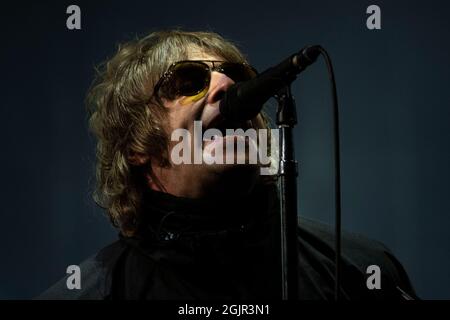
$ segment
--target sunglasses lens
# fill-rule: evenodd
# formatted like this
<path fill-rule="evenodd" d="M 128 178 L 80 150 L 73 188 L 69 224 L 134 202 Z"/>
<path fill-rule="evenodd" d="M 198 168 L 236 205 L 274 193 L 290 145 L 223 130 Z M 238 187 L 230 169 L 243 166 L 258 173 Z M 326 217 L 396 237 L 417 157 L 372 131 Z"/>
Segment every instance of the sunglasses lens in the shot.
<path fill-rule="evenodd" d="M 160 95 L 170 99 L 172 99 L 178 96 L 192 96 L 197 94 L 203 90 L 209 83 L 210 79 L 210 75 L 208 67 L 205 64 L 196 62 L 183 62 L 175 65 L 172 69 L 172 73 L 168 80 L 160 89 Z"/>
<path fill-rule="evenodd" d="M 225 74 L 235 82 L 240 82 L 249 80 L 253 78 L 257 75 L 256 71 L 248 65 L 243 64 L 239 63 L 230 63 L 224 62 L 220 67 L 221 71 Z"/>
<path fill-rule="evenodd" d="M 183 61 L 173 65 L 170 69 L 170 74 L 165 80 L 159 89 L 159 95 L 168 99 L 174 99 L 179 96 L 193 96 L 203 91 L 209 84 L 211 75 L 209 66 L 203 62 L 197 61 Z M 258 74 L 253 68 L 248 65 L 240 63 L 235 63 L 225 62 L 213 70 L 215 70 L 224 74 L 225 74 L 235 82 L 240 82 L 252 79 Z"/>

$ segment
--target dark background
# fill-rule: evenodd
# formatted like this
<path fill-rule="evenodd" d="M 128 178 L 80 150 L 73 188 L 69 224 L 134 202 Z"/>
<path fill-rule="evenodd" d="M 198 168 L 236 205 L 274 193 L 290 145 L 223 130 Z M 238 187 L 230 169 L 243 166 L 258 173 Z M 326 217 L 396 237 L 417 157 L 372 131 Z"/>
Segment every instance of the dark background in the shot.
<path fill-rule="evenodd" d="M 430 299 L 450 299 L 450 192 L 449 61 L 449 2 L 439 1 L 143 1 L 122 1 L 45 1 L 1 3 L 1 136 L 2 146 L 1 167 L 0 299 L 31 298 L 63 276 L 67 265 L 78 263 L 115 239 L 116 232 L 90 198 L 93 181 L 93 140 L 88 134 L 83 99 L 94 74 L 93 66 L 113 55 L 118 43 L 154 30 L 178 26 L 193 30 L 213 30 L 236 42 L 260 71 L 308 44 L 321 44 L 329 51 L 335 66 L 341 110 L 342 183 L 343 227 L 379 240 L 388 245 L 405 266 L 420 297 Z M 333 184 L 332 141 L 329 88 L 325 66 L 322 60 L 303 74 L 293 87 L 301 121 L 296 130 L 296 152 L 300 163 L 299 196 L 300 214 L 333 224 Z M 71 4 L 80 5 L 82 14 L 82 30 L 70 31 L 66 29 L 66 7 Z M 373 31 L 366 29 L 366 9 L 371 3 L 381 6 L 382 29 Z"/>

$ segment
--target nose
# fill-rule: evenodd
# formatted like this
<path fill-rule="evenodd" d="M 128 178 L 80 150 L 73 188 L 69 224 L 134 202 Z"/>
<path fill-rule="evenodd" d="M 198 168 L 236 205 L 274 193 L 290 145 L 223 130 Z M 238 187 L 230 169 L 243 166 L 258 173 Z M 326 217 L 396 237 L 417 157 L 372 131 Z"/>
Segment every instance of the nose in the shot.
<path fill-rule="evenodd" d="M 211 77 L 209 93 L 207 100 L 208 105 L 209 104 L 213 104 L 221 100 L 228 88 L 235 83 L 232 79 L 225 75 L 225 74 L 214 71 L 211 73 Z"/>

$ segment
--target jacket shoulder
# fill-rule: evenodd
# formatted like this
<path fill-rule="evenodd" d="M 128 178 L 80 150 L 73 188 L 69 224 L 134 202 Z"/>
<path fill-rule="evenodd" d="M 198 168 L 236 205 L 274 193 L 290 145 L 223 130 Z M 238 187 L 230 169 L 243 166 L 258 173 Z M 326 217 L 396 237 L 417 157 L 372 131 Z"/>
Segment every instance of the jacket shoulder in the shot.
<path fill-rule="evenodd" d="M 341 236 L 341 253 L 343 263 L 357 269 L 359 274 L 368 276 L 368 266 L 375 266 L 379 268 L 381 273 L 382 283 L 389 288 L 392 292 L 396 292 L 404 298 L 415 298 L 416 296 L 409 278 L 403 266 L 387 246 L 380 242 L 366 237 L 360 234 L 342 231 Z M 329 253 L 328 255 L 334 258 L 335 246 L 335 232 L 331 227 L 325 224 L 302 217 L 298 219 L 299 227 L 299 237 L 316 248 L 322 248 L 321 250 Z"/>
<path fill-rule="evenodd" d="M 67 282 L 69 274 L 60 280 L 40 295 L 34 298 L 36 300 L 94 300 L 107 299 L 110 294 L 111 288 L 113 269 L 126 247 L 122 242 L 118 240 L 102 249 L 96 254 L 90 257 L 80 264 L 81 289 L 68 289 Z"/>

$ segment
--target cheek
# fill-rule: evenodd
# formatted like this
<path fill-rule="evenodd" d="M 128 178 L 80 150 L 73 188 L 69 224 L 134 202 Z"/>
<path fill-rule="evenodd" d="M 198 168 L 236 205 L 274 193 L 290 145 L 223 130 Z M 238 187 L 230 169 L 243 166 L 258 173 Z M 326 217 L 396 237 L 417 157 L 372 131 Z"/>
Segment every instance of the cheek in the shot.
<path fill-rule="evenodd" d="M 169 120 L 170 126 L 172 129 L 185 128 L 184 122 L 185 123 L 187 122 L 188 114 L 188 106 L 183 106 L 179 104 L 177 100 L 170 104 L 165 106 L 169 109 L 168 116 L 169 114 Z"/>
<path fill-rule="evenodd" d="M 192 125 L 193 120 L 193 116 L 191 114 L 189 105 L 184 106 L 177 103 L 177 105 L 175 105 L 169 109 L 169 122 L 171 131 L 181 128 L 185 129 L 189 129 Z"/>

